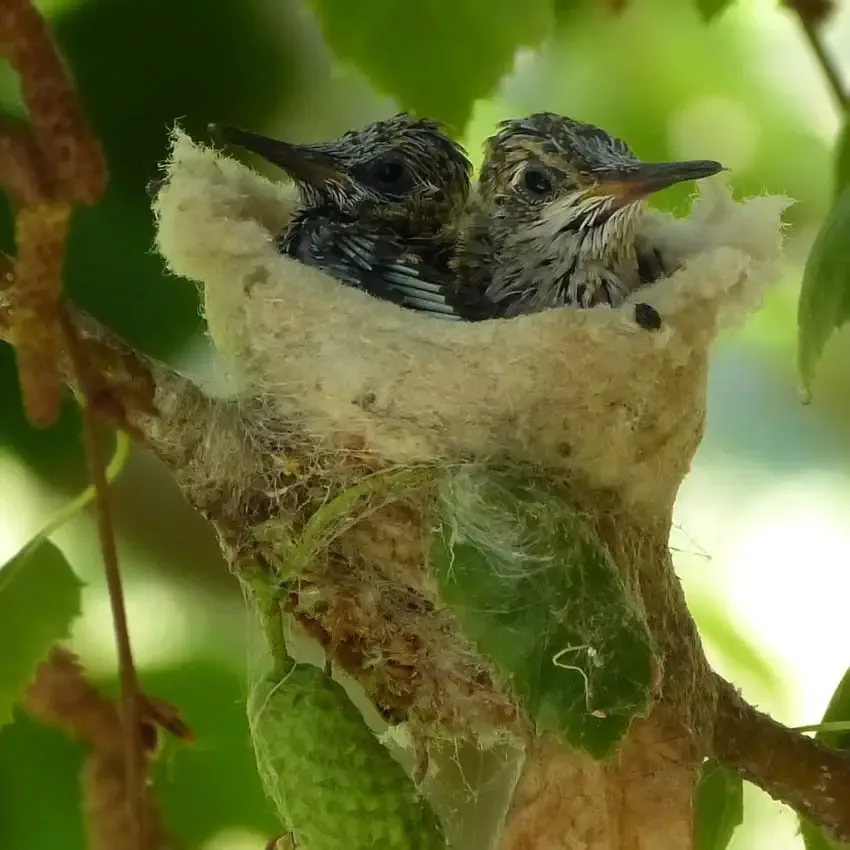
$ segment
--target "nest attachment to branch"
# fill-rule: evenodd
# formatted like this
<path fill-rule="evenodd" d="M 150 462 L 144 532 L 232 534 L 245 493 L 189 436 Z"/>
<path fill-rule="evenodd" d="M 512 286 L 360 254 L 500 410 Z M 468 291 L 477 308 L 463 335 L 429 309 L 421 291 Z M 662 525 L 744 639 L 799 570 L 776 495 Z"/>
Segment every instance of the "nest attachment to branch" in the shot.
<path fill-rule="evenodd" d="M 688 219 L 650 212 L 639 234 L 675 272 L 615 308 L 561 308 L 511 319 L 472 323 L 442 322 L 373 298 L 279 254 L 275 242 L 294 210 L 295 194 L 177 131 L 162 187 L 154 203 L 158 247 L 172 273 L 200 284 L 211 340 L 237 381 L 236 404 L 245 422 L 246 442 L 208 440 L 233 487 L 226 499 L 241 507 L 246 527 L 227 530 L 234 570 L 248 557 L 269 565 L 284 608 L 360 683 L 388 722 L 409 722 L 415 746 L 472 735 L 480 741 L 524 736 L 529 722 L 597 758 L 609 754 L 636 716 L 647 716 L 659 698 L 683 708 L 684 728 L 695 728 L 685 690 L 708 669 L 669 564 L 666 541 L 673 501 L 703 433 L 708 350 L 719 331 L 745 318 L 780 275 L 783 197 L 760 197 L 737 203 L 719 180 L 704 182 Z M 643 305 L 651 305 L 661 318 L 660 330 L 642 326 Z"/>

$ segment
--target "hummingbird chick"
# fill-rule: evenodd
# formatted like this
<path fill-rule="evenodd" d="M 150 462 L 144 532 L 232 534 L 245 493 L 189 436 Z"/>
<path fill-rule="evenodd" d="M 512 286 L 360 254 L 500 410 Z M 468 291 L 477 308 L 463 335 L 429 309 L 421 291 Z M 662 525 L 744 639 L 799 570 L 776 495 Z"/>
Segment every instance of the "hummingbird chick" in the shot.
<path fill-rule="evenodd" d="M 594 126 L 551 113 L 537 113 L 526 118 L 501 122 L 499 132 L 488 140 L 479 181 L 479 196 L 455 264 L 458 275 L 480 289 L 494 316 L 507 317 L 569 304 L 585 307 L 621 304 L 628 294 L 665 274 L 659 256 L 639 252 L 635 235 L 646 196 L 674 184 L 706 177 L 723 170 L 722 164 L 712 161 L 649 163 L 641 161 L 623 141 Z"/>
<path fill-rule="evenodd" d="M 285 171 L 298 188 L 299 206 L 278 243 L 283 254 L 320 269 L 344 283 L 407 308 L 450 319 L 473 318 L 482 297 L 478 291 L 460 284 L 449 265 L 456 253 L 462 219 L 470 188 L 471 165 L 462 147 L 443 132 L 440 123 L 403 113 L 349 132 L 335 141 L 296 145 L 232 127 L 213 128 L 223 141 L 253 152 Z"/>

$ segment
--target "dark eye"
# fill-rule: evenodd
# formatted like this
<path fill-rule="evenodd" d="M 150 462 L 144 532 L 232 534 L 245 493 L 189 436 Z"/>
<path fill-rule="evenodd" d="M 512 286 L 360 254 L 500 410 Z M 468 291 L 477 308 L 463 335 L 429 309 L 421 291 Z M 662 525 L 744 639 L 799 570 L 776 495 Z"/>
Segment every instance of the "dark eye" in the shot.
<path fill-rule="evenodd" d="M 414 177 L 407 164 L 402 158 L 395 154 L 391 154 L 368 163 L 360 174 L 361 180 L 379 192 L 392 196 L 402 196 L 412 191 L 415 183 Z"/>
<path fill-rule="evenodd" d="M 542 196 L 548 195 L 552 190 L 554 186 L 554 182 L 550 173 L 544 168 L 540 166 L 530 166 L 525 169 L 522 179 L 522 183 L 525 189 L 533 195 Z"/>
<path fill-rule="evenodd" d="M 377 163 L 373 169 L 372 173 L 374 180 L 378 183 L 388 186 L 392 185 L 401 180 L 405 173 L 405 169 L 403 164 L 396 160 L 385 160 Z"/>

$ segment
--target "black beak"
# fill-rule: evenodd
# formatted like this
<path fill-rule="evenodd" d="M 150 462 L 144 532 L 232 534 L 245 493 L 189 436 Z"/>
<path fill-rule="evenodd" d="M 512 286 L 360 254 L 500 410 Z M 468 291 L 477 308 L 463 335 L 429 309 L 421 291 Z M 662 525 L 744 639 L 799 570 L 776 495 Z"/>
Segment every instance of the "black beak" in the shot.
<path fill-rule="evenodd" d="M 210 133 L 218 140 L 223 143 L 240 147 L 259 156 L 287 172 L 293 180 L 319 187 L 330 179 L 340 176 L 340 165 L 328 154 L 310 145 L 294 145 L 255 133 L 228 126 L 210 125 Z"/>
<path fill-rule="evenodd" d="M 629 168 L 615 169 L 598 173 L 597 193 L 617 197 L 624 205 L 633 202 L 678 183 L 700 179 L 711 176 L 725 169 L 720 162 L 699 160 L 665 163 L 641 163 Z"/>

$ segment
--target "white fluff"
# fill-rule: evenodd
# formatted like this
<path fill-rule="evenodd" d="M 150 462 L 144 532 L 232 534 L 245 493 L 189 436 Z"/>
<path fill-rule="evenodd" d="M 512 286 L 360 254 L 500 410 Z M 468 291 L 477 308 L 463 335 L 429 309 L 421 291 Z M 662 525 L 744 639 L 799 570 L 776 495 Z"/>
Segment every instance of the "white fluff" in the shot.
<path fill-rule="evenodd" d="M 174 135 L 167 182 L 156 200 L 157 246 L 172 272 L 202 284 L 210 337 L 239 377 L 243 393 L 264 397 L 282 417 L 296 416 L 321 446 L 344 448 L 354 444 L 390 463 L 407 463 L 436 458 L 506 456 L 564 470 L 588 487 L 616 489 L 628 501 L 670 505 L 700 439 L 704 416 L 706 354 L 721 325 L 736 322 L 759 305 L 765 290 L 780 277 L 782 214 L 790 201 L 770 195 L 737 203 L 719 179 L 704 182 L 688 219 L 656 213 L 646 215 L 641 234 L 683 268 L 614 309 L 560 308 L 529 316 L 471 324 L 440 321 L 382 302 L 278 254 L 273 239 L 286 223 L 295 203 L 291 189 L 274 184 L 178 131 Z M 659 332 L 645 331 L 633 321 L 636 300 L 655 306 L 664 324 Z"/>

